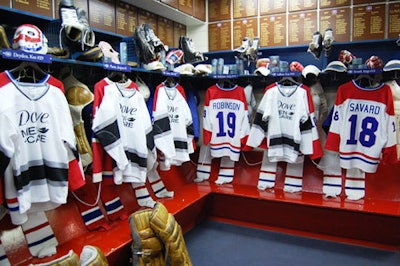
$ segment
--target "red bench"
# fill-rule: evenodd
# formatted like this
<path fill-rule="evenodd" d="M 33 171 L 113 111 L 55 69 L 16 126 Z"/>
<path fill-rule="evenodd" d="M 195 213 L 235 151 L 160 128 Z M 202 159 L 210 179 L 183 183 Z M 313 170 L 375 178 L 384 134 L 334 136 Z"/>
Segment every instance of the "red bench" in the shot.
<path fill-rule="evenodd" d="M 275 190 L 258 191 L 257 186 L 260 164 L 248 165 L 242 157 L 235 167 L 235 177 L 232 184 L 214 185 L 218 173 L 219 159 L 214 159 L 210 181 L 197 184 L 192 182 L 196 175 L 195 163 L 189 162 L 180 167 L 175 167 L 167 172 L 160 172 L 167 189 L 175 192 L 174 198 L 161 200 L 186 232 L 205 219 L 217 219 L 255 227 L 318 238 L 388 249 L 397 249 L 400 243 L 400 183 L 397 179 L 400 172 L 400 165 L 380 167 L 376 174 L 366 176 L 366 198 L 359 201 L 348 201 L 342 196 L 336 199 L 325 199 L 321 193 L 322 183 L 322 172 L 311 162 L 307 160 L 304 172 L 303 189 L 302 193 L 287 193 L 282 191 L 285 164 L 279 162 Z M 129 265 L 131 237 L 128 220 L 121 220 L 110 223 L 111 228 L 107 231 L 97 231 L 91 232 L 86 229 L 74 200 L 71 195 L 67 203 L 54 210 L 46 212 L 59 244 L 56 255 L 42 259 L 32 258 L 29 252 L 21 229 L 12 225 L 7 216 L 1 221 L 2 241 L 12 265 L 26 265 L 51 260 L 63 255 L 72 249 L 79 255 L 84 245 L 94 245 L 99 247 L 106 255 L 111 265 Z M 123 184 L 118 189 L 122 201 L 129 214 L 139 209 L 132 189 L 129 184 Z M 260 151 L 245 152 L 246 160 L 249 164 L 261 161 L 262 155 Z M 193 162 L 197 161 L 194 155 Z"/>

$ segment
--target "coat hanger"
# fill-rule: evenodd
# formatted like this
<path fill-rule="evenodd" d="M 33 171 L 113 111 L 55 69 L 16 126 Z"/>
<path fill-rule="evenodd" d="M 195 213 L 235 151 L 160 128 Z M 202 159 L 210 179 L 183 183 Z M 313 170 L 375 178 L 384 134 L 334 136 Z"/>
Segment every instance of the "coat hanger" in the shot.
<path fill-rule="evenodd" d="M 15 77 L 15 75 L 18 71 L 18 76 L 16 79 L 19 81 L 33 82 L 35 83 L 39 80 L 43 79 L 44 77 L 48 75 L 49 74 L 42 69 L 41 69 L 37 63 L 24 61 L 18 66 L 13 69 L 12 68 L 9 72 Z"/>
<path fill-rule="evenodd" d="M 177 82 L 173 77 L 169 76 L 168 76 L 164 82 L 164 84 L 168 87 L 174 87 L 177 83 Z"/>
<path fill-rule="evenodd" d="M 106 77 L 108 78 L 114 82 L 123 83 L 127 82 L 127 78 L 124 72 L 114 71 L 113 71 Z"/>
<path fill-rule="evenodd" d="M 218 83 L 219 87 L 224 88 L 233 88 L 235 84 L 231 79 L 227 78 L 222 78 L 218 80 Z"/>
<path fill-rule="evenodd" d="M 287 86 L 300 85 L 300 83 L 294 80 L 292 77 L 288 76 L 285 76 L 281 78 L 278 82 L 280 85 Z"/>
<path fill-rule="evenodd" d="M 374 87 L 375 84 L 376 86 L 376 81 L 371 75 L 365 74 L 359 74 L 354 80 L 358 85 L 365 88 L 370 87 Z"/>

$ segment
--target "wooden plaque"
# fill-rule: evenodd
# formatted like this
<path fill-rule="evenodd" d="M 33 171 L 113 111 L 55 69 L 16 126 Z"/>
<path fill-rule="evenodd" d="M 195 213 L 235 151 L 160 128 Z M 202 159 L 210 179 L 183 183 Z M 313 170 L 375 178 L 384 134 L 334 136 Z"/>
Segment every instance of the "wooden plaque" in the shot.
<path fill-rule="evenodd" d="M 205 8 L 206 8 L 205 0 L 194 0 L 193 16 L 203 21 L 206 21 L 206 12 Z"/>
<path fill-rule="evenodd" d="M 209 33 L 209 51 L 230 50 L 232 49 L 231 40 L 231 22 L 229 21 L 223 21 L 225 22 L 211 23 L 208 25 Z"/>
<path fill-rule="evenodd" d="M 164 44 L 170 46 L 168 47 L 173 47 L 174 43 L 174 26 L 173 21 L 166 18 L 162 17 L 159 16 L 157 22 L 157 36 Z"/>
<path fill-rule="evenodd" d="M 257 8 L 258 8 L 257 4 L 257 0 L 234 0 L 233 3 L 233 17 L 236 18 L 241 18 L 257 16 Z"/>
<path fill-rule="evenodd" d="M 179 0 L 179 10 L 187 14 L 192 15 L 193 15 L 193 0 Z"/>
<path fill-rule="evenodd" d="M 129 4 L 120 1 L 117 3 L 116 12 L 116 27 L 117 33 L 123 35 L 128 36 L 132 36 L 134 32 L 134 28 L 137 26 L 138 14 L 137 8 Z"/>
<path fill-rule="evenodd" d="M 389 10 L 388 29 L 388 38 L 398 38 L 400 33 L 400 3 L 390 3 L 389 6 Z"/>
<path fill-rule="evenodd" d="M 288 2 L 289 8 L 289 12 L 298 11 L 302 11 L 306 10 L 317 9 L 317 0 L 289 0 Z"/>
<path fill-rule="evenodd" d="M 88 1 L 86 0 L 75 0 L 74 2 L 74 6 L 77 8 L 83 9 L 86 13 L 87 18 L 88 20 Z M 62 0 L 55 0 L 55 8 L 54 6 L 55 12 L 55 18 L 59 18 L 59 5 L 61 1 Z"/>
<path fill-rule="evenodd" d="M 226 20 L 230 19 L 231 15 L 231 11 L 230 6 L 231 1 L 229 0 L 222 0 L 218 1 L 208 1 L 208 18 L 209 22 Z"/>
<path fill-rule="evenodd" d="M 10 5 L 10 1 L 8 0 L 0 0 L 0 6 L 11 7 Z"/>
<path fill-rule="evenodd" d="M 320 8 L 329 8 L 345 6 L 350 6 L 351 2 L 351 0 L 319 0 L 320 2 Z"/>
<path fill-rule="evenodd" d="M 341 8 L 320 10 L 320 26 L 322 36 L 324 32 L 327 28 L 331 28 L 333 30 L 335 41 L 340 42 L 350 42 L 350 7 L 345 7 Z"/>
<path fill-rule="evenodd" d="M 157 15 L 155 15 L 155 14 L 142 9 L 138 10 L 138 25 L 140 25 L 146 23 L 150 25 L 154 33 L 157 35 Z"/>
<path fill-rule="evenodd" d="M 294 45 L 307 44 L 311 42 L 313 33 L 317 31 L 317 11 L 305 11 L 307 12 L 302 12 L 289 14 L 288 23 L 289 23 L 288 28 L 288 33 L 289 37 L 288 42 L 289 45 Z"/>
<path fill-rule="evenodd" d="M 353 0 L 353 5 L 369 4 L 376 3 L 383 3 L 386 1 L 384 0 Z"/>
<path fill-rule="evenodd" d="M 385 4 L 380 5 L 373 5 L 367 6 L 353 7 L 353 32 L 352 39 L 353 41 L 362 40 L 369 40 L 384 39 L 385 35 Z"/>
<path fill-rule="evenodd" d="M 177 9 L 179 8 L 179 0 L 161 0 L 161 2 L 166 4 Z"/>
<path fill-rule="evenodd" d="M 257 19 L 255 18 L 248 18 L 246 19 L 234 20 L 233 23 L 233 32 L 234 48 L 241 46 L 243 38 L 246 37 L 250 38 L 252 41 L 254 37 L 258 37 L 257 30 Z"/>
<path fill-rule="evenodd" d="M 36 0 L 32 1 L 28 0 L 13 0 L 12 3 L 12 8 L 14 8 L 20 10 L 29 12 L 40 15 L 53 18 L 53 8 L 52 1 L 50 0 Z M 23 22 L 20 23 L 23 24 Z"/>
<path fill-rule="evenodd" d="M 270 15 L 260 18 L 260 46 L 264 47 L 264 46 L 268 47 L 273 46 L 286 46 L 286 32 L 287 28 L 286 23 L 286 14 L 277 14 L 275 15 Z"/>
<path fill-rule="evenodd" d="M 112 0 L 92 0 L 88 1 L 89 5 L 89 23 L 91 27 L 111 32 L 116 32 L 115 17 L 115 2 Z"/>
<path fill-rule="evenodd" d="M 286 12 L 286 0 L 260 0 L 260 14 L 262 15 L 266 15 L 273 14 L 282 13 Z"/>
<path fill-rule="evenodd" d="M 174 37 L 173 38 L 173 47 L 175 48 L 179 48 L 179 40 L 180 36 L 186 36 L 186 26 L 182 24 L 175 22 L 173 24 L 174 28 L 173 33 Z"/>

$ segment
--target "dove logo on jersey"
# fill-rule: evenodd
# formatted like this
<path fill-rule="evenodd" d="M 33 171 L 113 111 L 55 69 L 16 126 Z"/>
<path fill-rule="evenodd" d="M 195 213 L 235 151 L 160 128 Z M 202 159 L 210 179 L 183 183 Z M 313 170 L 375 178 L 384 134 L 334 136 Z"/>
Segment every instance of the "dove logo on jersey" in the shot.
<path fill-rule="evenodd" d="M 27 110 L 22 110 L 16 113 L 19 117 L 19 121 L 18 125 L 22 128 L 21 133 L 22 138 L 25 139 L 25 143 L 34 143 L 39 142 L 46 143 L 46 134 L 49 130 L 48 128 L 39 124 L 44 124 L 48 123 L 50 115 L 45 112 L 30 112 Z"/>

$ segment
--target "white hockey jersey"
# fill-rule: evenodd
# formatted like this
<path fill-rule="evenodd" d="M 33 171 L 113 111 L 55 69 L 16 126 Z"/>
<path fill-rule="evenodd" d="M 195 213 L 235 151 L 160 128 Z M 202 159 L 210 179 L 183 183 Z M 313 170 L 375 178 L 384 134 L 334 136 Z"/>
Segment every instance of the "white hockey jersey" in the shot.
<path fill-rule="evenodd" d="M 81 168 L 74 172 L 74 177 L 69 181 L 69 164 L 78 157 L 72 121 L 67 101 L 63 93 L 62 83 L 48 75 L 39 83 L 26 83 L 16 81 L 8 71 L 0 73 L 0 166 L 5 179 L 5 194 L 13 224 L 22 224 L 27 220 L 26 213 L 30 211 L 45 211 L 66 203 L 68 192 L 68 182 L 76 181 L 81 183 L 71 185 L 76 188 L 84 184 L 83 170 Z"/>
<path fill-rule="evenodd" d="M 159 113 L 168 113 L 171 131 L 176 155 L 171 158 L 165 158 L 164 164 L 167 165 L 163 168 L 168 169 L 170 165 L 179 165 L 190 160 L 189 154 L 193 153 L 195 149 L 194 142 L 194 132 L 191 111 L 188 105 L 183 87 L 177 83 L 172 87 L 168 87 L 165 83 L 161 83 L 155 90 L 153 106 L 153 114 L 156 118 Z"/>
<path fill-rule="evenodd" d="M 114 180 L 115 184 L 120 184 L 124 182 L 144 183 L 146 179 L 148 150 L 154 148 L 153 141 L 152 128 L 151 119 L 144 99 L 142 95 L 137 89 L 128 88 L 117 83 L 112 83 L 104 87 L 104 95 L 93 119 L 92 129 L 96 137 L 104 148 L 104 149 L 112 158 L 116 164 L 114 171 Z"/>
<path fill-rule="evenodd" d="M 355 81 L 350 81 L 341 85 L 338 89 L 334 107 L 332 120 L 325 145 L 326 149 L 339 152 L 340 156 L 340 167 L 347 169 L 357 168 L 369 173 L 376 172 L 378 165 L 381 160 L 386 163 L 397 163 L 396 140 L 396 131 L 394 114 L 393 97 L 390 87 L 384 84 L 369 88 L 360 87 Z"/>
<path fill-rule="evenodd" d="M 224 88 L 216 84 L 207 89 L 204 103 L 203 126 L 203 139 L 204 145 L 210 145 L 211 155 L 213 158 L 217 158 L 227 156 L 234 161 L 238 161 L 239 159 L 241 150 L 245 146 L 250 129 L 250 125 L 248 115 L 248 110 L 245 92 L 243 88 L 237 85 L 236 85 L 231 88 Z"/>
<path fill-rule="evenodd" d="M 267 148 L 268 157 L 271 162 L 275 162 L 282 161 L 292 163 L 299 162 L 300 154 L 310 155 L 312 159 L 321 157 L 323 153 L 321 144 L 318 137 L 318 133 L 315 124 L 313 111 L 314 111 L 309 89 L 303 85 L 284 86 L 278 83 L 273 83 L 265 89 L 264 95 L 259 105 L 247 142 L 247 146 Z"/>

